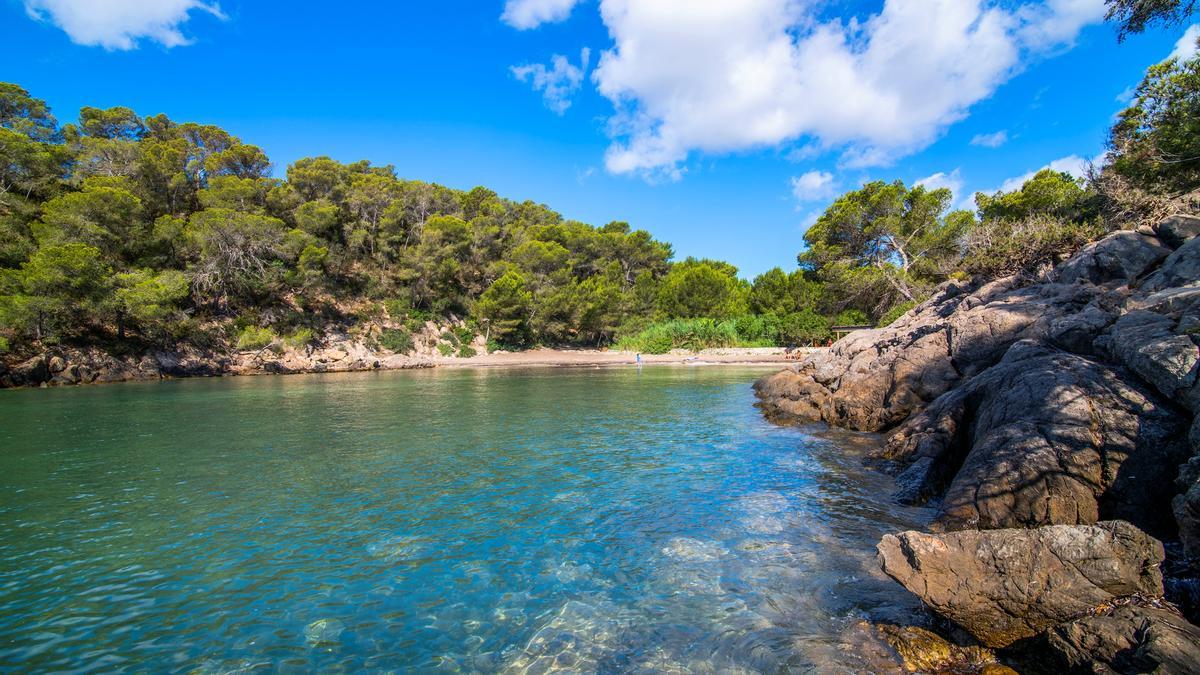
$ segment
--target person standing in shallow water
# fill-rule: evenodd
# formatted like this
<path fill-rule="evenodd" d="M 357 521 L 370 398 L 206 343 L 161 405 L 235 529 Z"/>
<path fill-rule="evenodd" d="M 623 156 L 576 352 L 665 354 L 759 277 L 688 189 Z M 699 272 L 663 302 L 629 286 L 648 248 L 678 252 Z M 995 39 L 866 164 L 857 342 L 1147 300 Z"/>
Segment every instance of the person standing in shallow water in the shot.
<path fill-rule="evenodd" d="M 637 353 L 635 356 L 636 362 L 636 364 L 640 367 L 642 363 L 641 353 Z"/>

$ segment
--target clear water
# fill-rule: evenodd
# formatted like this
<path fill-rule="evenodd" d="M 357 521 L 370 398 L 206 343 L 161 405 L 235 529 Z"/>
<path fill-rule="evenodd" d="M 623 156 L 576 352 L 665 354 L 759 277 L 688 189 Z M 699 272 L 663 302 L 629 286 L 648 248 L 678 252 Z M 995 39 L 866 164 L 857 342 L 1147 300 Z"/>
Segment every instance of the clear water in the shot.
<path fill-rule="evenodd" d="M 761 369 L 660 367 L 642 369 L 411 372 L 196 380 L 0 393 L 0 670 L 186 672 L 436 671 L 854 671 L 866 667 L 845 631 L 862 618 L 901 620 L 919 611 L 915 599 L 874 570 L 873 549 L 881 533 L 921 525 L 929 514 L 888 503 L 889 479 L 860 467 L 859 458 L 873 439 L 770 427 L 754 409 L 750 384 Z"/>

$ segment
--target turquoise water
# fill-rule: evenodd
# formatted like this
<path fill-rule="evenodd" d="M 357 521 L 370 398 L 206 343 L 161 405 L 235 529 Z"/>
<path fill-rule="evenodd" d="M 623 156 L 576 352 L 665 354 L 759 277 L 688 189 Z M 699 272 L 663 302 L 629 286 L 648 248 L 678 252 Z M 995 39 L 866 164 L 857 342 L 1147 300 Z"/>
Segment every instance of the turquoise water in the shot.
<path fill-rule="evenodd" d="M 859 656 L 844 634 L 859 618 L 902 619 L 919 610 L 913 597 L 874 571 L 873 548 L 882 532 L 919 526 L 929 514 L 888 503 L 889 479 L 859 466 L 871 439 L 772 427 L 754 410 L 750 384 L 762 369 L 650 367 L 644 369 L 436 371 L 193 380 L 0 393 L 0 670 L 185 672 L 436 671 L 701 671 L 856 670 Z"/>

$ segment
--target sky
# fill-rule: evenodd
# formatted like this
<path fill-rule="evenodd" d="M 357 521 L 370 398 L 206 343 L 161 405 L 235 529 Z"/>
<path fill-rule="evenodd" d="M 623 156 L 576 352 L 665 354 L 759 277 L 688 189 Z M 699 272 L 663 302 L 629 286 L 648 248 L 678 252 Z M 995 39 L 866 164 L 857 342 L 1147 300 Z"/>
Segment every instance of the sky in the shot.
<path fill-rule="evenodd" d="M 509 199 L 542 202 L 566 217 L 598 225 L 619 219 L 673 244 L 677 257 L 711 257 L 733 262 L 748 279 L 775 266 L 794 270 L 805 230 L 836 196 L 869 180 L 895 180 L 953 189 L 956 204 L 970 207 L 974 192 L 1017 188 L 1023 178 L 1046 166 L 1079 174 L 1103 152 L 1107 130 L 1150 64 L 1193 51 L 1200 25 L 1157 28 L 1118 44 L 1101 0 L 446 0 L 434 3 L 210 0 L 0 0 L 0 39 L 10 56 L 0 62 L 0 81 L 17 83 L 48 103 L 61 123 L 75 120 L 80 106 L 129 106 L 142 115 L 165 113 L 174 120 L 216 124 L 267 152 L 279 177 L 295 159 L 317 155 L 395 165 L 398 175 L 464 189 L 483 184 Z"/>

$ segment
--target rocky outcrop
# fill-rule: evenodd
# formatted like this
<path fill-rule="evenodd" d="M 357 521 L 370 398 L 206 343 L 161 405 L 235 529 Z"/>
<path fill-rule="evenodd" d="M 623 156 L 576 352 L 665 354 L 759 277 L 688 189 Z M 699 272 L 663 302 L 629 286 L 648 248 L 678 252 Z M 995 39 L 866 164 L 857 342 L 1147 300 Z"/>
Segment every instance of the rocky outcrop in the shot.
<path fill-rule="evenodd" d="M 1107 302 L 1104 290 L 1081 284 L 1049 284 L 1017 288 L 1017 279 L 1010 278 L 977 287 L 947 283 L 930 299 L 888 328 L 857 332 L 805 360 L 789 375 L 778 374 L 757 383 L 760 406 L 769 417 L 797 422 L 822 422 L 859 431 L 881 431 L 894 427 L 944 393 L 998 362 L 1012 344 L 1026 338 L 1047 339 L 1052 333 L 1069 342 L 1080 329 L 1061 320 L 1089 309 L 1086 320 L 1103 329 L 1111 316 L 1102 308 Z"/>
<path fill-rule="evenodd" d="M 994 530 L 928 534 L 912 531 L 885 536 L 877 548 L 881 569 L 942 615 L 956 622 L 989 647 L 1003 647 L 1084 615 L 1117 599 L 1132 596 L 1159 597 L 1164 589 L 1158 566 L 1164 558 L 1162 544 L 1122 520 L 1087 526 L 1051 526 L 1028 530 Z"/>
<path fill-rule="evenodd" d="M 951 643 L 935 633 L 919 627 L 888 624 L 880 624 L 872 627 L 874 631 L 894 652 L 907 672 L 994 675 L 1015 675 L 1016 671 L 999 663 L 993 650 L 977 646 L 962 646 Z"/>
<path fill-rule="evenodd" d="M 762 410 L 773 420 L 794 423 L 823 422 L 852 429 L 889 432 L 889 438 L 867 461 L 895 475 L 898 501 L 929 504 L 937 510 L 928 535 L 911 531 L 887 537 L 878 545 L 880 566 L 939 614 L 1012 657 L 1027 656 L 1034 672 L 1200 672 L 1196 620 L 1200 583 L 1200 256 L 1200 217 L 1175 215 L 1152 228 L 1112 233 L 1038 278 L 945 284 L 927 301 L 887 328 L 858 333 L 755 386 Z"/>
<path fill-rule="evenodd" d="M 1178 466 L 1190 453 L 1183 437 L 1186 428 L 1176 410 L 1159 400 L 1153 391 L 1109 365 L 1026 340 L 1012 347 L 1001 363 L 942 397 L 902 426 L 874 456 L 899 471 L 900 500 L 913 503 L 941 497 L 937 526 L 942 529 L 1031 527 L 1052 524 L 1090 524 L 1109 517 L 1129 520 L 1155 534 L 1168 535 L 1175 527 L 1169 515 L 1171 495 L 1160 487 L 1174 480 Z"/>
<path fill-rule="evenodd" d="M 1048 652 L 1048 671 L 1099 673 L 1192 673 L 1200 671 L 1200 629 L 1190 623 L 1176 612 L 1161 608 L 1126 604 L 1052 628 L 1046 635 L 1044 652 Z"/>

